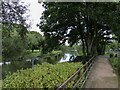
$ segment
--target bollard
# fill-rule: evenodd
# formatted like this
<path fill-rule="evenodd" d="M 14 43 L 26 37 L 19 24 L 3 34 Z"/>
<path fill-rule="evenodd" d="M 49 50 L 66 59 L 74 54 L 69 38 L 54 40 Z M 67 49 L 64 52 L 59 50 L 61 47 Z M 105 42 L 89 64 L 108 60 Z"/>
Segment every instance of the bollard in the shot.
<path fill-rule="evenodd" d="M 117 54 L 115 54 L 115 57 L 117 57 Z"/>
<path fill-rule="evenodd" d="M 113 56 L 113 54 L 108 55 L 110 56 L 111 59 Z"/>
<path fill-rule="evenodd" d="M 35 58 L 33 58 L 31 59 L 32 65 L 32 69 L 34 69 L 34 64 Z"/>

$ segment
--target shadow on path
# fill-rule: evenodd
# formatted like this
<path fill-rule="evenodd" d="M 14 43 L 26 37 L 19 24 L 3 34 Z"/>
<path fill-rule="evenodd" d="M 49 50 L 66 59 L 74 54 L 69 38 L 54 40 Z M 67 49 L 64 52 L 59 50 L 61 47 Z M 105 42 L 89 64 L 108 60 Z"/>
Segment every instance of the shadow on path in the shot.
<path fill-rule="evenodd" d="M 84 86 L 84 88 L 118 88 L 118 80 L 117 76 L 113 71 L 112 67 L 109 62 L 108 59 L 108 57 L 106 56 L 98 56 L 96 59 L 96 60 L 89 76 L 87 81 Z"/>

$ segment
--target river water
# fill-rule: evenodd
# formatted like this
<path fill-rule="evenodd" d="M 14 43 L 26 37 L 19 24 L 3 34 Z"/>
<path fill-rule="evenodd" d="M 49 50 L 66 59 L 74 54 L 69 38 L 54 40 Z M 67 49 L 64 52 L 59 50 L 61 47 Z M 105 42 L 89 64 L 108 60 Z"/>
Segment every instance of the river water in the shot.
<path fill-rule="evenodd" d="M 61 58 L 59 62 L 66 62 L 73 61 L 76 56 L 69 53 L 65 53 L 63 57 Z"/>

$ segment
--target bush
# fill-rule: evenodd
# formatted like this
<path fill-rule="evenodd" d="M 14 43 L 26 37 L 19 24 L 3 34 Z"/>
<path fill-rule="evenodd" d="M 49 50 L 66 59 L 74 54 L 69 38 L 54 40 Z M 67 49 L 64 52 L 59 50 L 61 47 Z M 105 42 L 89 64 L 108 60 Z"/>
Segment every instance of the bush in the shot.
<path fill-rule="evenodd" d="M 115 71 L 120 75 L 120 57 L 116 58 L 118 57 L 114 57 L 109 59 L 112 66 Z"/>
<path fill-rule="evenodd" d="M 82 66 L 82 64 L 80 62 L 76 63 L 69 63 L 65 62 L 67 63 L 60 63 L 53 65 L 54 64 L 42 63 L 41 65 L 39 64 L 35 65 L 34 70 L 30 69 L 22 70 L 17 71 L 17 72 L 12 74 L 12 75 L 6 77 L 3 81 L 3 88 L 53 88 L 57 85 L 60 85 L 61 84 L 73 74 L 77 69 L 78 68 Z M 67 86 L 70 88 L 71 85 Z"/>
<path fill-rule="evenodd" d="M 120 77 L 120 57 L 118 57 L 118 67 L 117 65 L 118 69 L 118 73 Z"/>
<path fill-rule="evenodd" d="M 3 79 L 7 77 L 6 76 L 11 74 L 17 71 L 17 70 L 31 68 L 32 67 L 31 62 L 28 62 L 24 60 L 22 61 L 16 61 L 10 62 L 12 63 L 7 65 L 7 64 L 4 65 L 3 63 L 2 68 L 2 77 Z"/>

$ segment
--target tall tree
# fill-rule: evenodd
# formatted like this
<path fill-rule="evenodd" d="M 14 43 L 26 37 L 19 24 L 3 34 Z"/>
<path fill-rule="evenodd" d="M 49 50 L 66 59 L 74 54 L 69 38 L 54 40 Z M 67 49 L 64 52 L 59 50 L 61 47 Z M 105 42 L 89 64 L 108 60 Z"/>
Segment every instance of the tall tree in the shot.
<path fill-rule="evenodd" d="M 30 24 L 26 23 L 27 17 L 28 17 L 26 13 L 27 13 L 28 10 L 26 5 L 25 5 L 18 0 L 19 1 L 12 1 L 8 2 L 5 0 L 4 0 L 1 2 L 2 12 L 0 17 L 0 21 L 2 25 L 2 44 L 3 42 L 2 47 L 3 45 L 2 50 L 2 55 L 3 60 L 13 60 L 17 59 L 17 57 L 21 56 L 23 51 L 24 51 L 25 47 L 25 40 L 26 40 L 25 38 L 27 30 L 27 28 L 30 26 L 28 25 Z"/>
<path fill-rule="evenodd" d="M 25 33 L 26 35 L 27 29 L 29 26 L 28 22 L 27 24 L 26 21 L 28 17 L 26 13 L 28 12 L 28 11 L 27 7 L 29 7 L 25 5 L 18 0 L 19 1 L 12 1 L 8 2 L 5 0 L 3 0 L 1 3 L 2 10 L 2 14 L 1 15 L 0 20 L 2 24 L 2 30 L 6 31 L 4 32 L 7 33 L 5 32 L 9 33 L 8 37 L 9 35 L 10 37 L 10 32 L 14 29 L 12 28 L 16 28 L 14 27 L 18 28 L 17 32 L 20 34 L 21 38 L 24 38 Z M 17 24 L 19 25 L 16 25 Z"/>
<path fill-rule="evenodd" d="M 42 20 L 40 24 L 39 25 L 40 28 L 44 33 L 46 41 L 45 47 L 47 47 L 49 51 L 55 47 L 59 45 L 60 45 L 64 44 L 67 39 L 68 41 L 71 46 L 78 42 L 80 40 L 82 41 L 83 51 L 84 55 L 101 54 L 104 52 L 106 43 L 109 38 L 109 36 L 111 33 L 111 29 L 112 29 L 109 22 L 110 16 L 111 14 L 116 8 L 117 3 L 77 3 L 71 3 L 49 2 L 50 3 L 46 2 L 42 5 L 45 9 L 44 13 L 43 11 L 43 15 L 41 18 Z M 105 11 L 108 10 L 110 11 Z M 109 10 L 110 9 L 112 10 Z"/>

